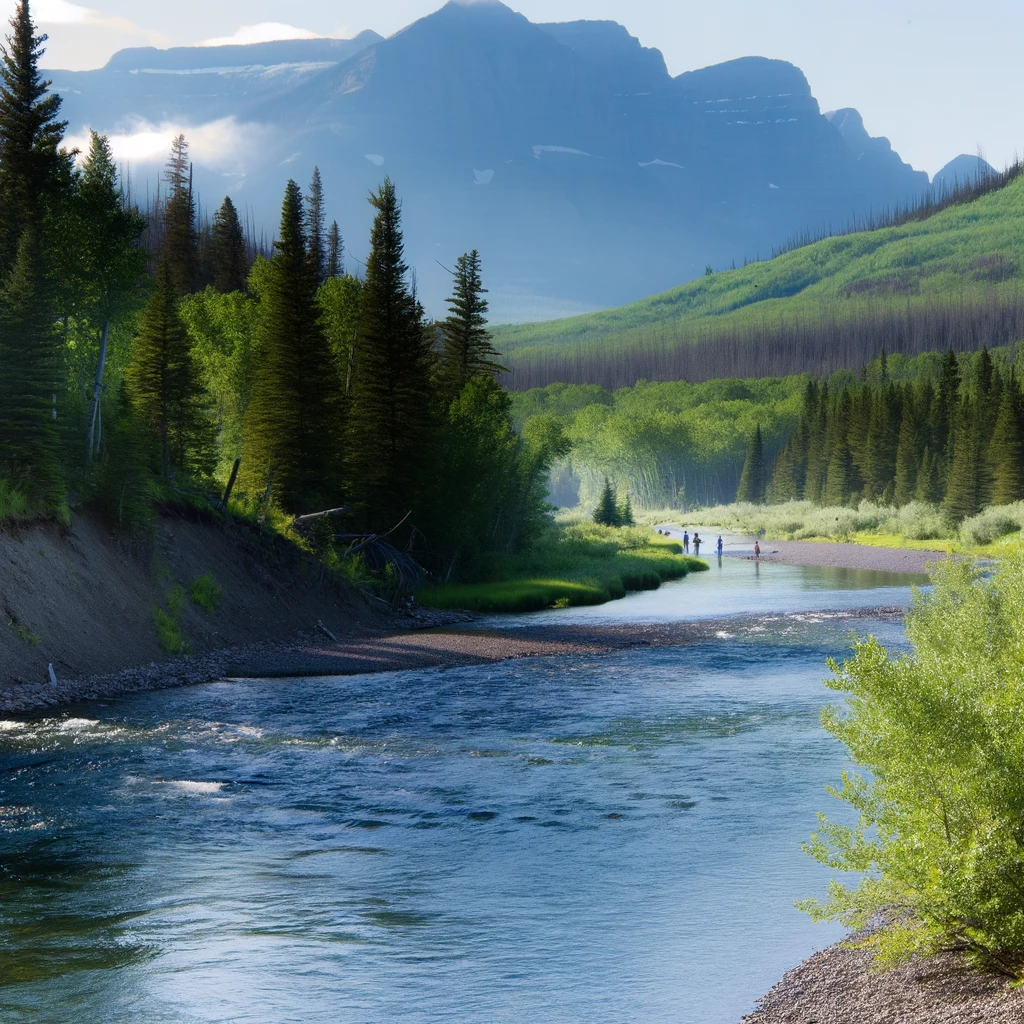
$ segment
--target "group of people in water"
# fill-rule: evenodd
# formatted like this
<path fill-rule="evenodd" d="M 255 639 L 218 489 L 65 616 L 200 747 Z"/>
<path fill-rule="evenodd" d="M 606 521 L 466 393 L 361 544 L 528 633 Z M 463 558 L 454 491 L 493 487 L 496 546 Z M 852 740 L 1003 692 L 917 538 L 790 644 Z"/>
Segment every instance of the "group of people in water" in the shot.
<path fill-rule="evenodd" d="M 684 529 L 682 544 L 684 554 L 689 554 L 691 549 L 691 542 L 693 547 L 693 554 L 699 557 L 701 545 L 704 543 L 698 532 L 695 529 L 692 540 L 688 529 Z M 715 547 L 717 555 L 721 558 L 724 552 L 724 544 L 722 536 L 719 534 Z M 761 553 L 759 541 L 755 540 L 754 547 L 754 557 L 759 560 Z M 663 532 L 659 530 L 659 534 Z M 666 535 L 669 531 L 665 531 Z"/>
<path fill-rule="evenodd" d="M 692 539 L 694 556 L 699 556 L 700 552 L 700 548 L 703 541 L 695 529 Z M 684 530 L 683 539 L 683 550 L 684 554 L 690 554 L 691 539 L 688 530 Z M 716 551 L 719 557 L 723 556 L 724 545 L 722 536 L 718 536 L 716 546 Z"/>

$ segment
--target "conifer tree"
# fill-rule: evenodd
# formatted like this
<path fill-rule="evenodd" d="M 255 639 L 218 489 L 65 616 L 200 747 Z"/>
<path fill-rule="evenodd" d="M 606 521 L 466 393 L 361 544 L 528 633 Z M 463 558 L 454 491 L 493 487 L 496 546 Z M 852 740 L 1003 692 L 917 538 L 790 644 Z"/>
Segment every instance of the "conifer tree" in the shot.
<path fill-rule="evenodd" d="M 350 482 L 358 512 L 367 527 L 386 530 L 420 507 L 432 472 L 431 407 L 431 346 L 420 307 L 408 285 L 401 225 L 401 210 L 394 185 L 388 177 L 370 201 L 376 212 L 362 295 L 361 319 L 353 378 L 347 453 Z"/>
<path fill-rule="evenodd" d="M 285 191 L 279 237 L 274 257 L 264 269 L 259 336 L 261 353 L 246 418 L 245 467 L 244 485 L 252 493 L 263 493 L 269 480 L 279 506 L 295 514 L 317 511 L 339 498 L 338 449 L 341 432 L 340 383 L 335 359 L 319 322 L 314 271 L 308 250 L 302 192 L 295 182 L 290 180 Z"/>
<path fill-rule="evenodd" d="M 911 402 L 906 399 L 903 409 L 896 455 L 894 489 L 894 500 L 899 507 L 913 500 L 917 493 L 918 484 L 917 477 L 920 464 L 918 431 L 915 412 Z"/>
<path fill-rule="evenodd" d="M 40 236 L 30 221 L 22 231 L 17 258 L 0 297 L 0 474 L 25 491 L 36 503 L 53 508 L 63 498 L 55 389 L 58 370 L 57 346 Z"/>
<path fill-rule="evenodd" d="M 337 221 L 333 221 L 328 231 L 327 242 L 327 278 L 334 279 L 344 275 L 344 254 L 345 250 L 344 243 Z"/>
<path fill-rule="evenodd" d="M 169 479 L 176 469 L 190 473 L 210 472 L 215 461 L 213 426 L 205 408 L 205 393 L 191 350 L 188 334 L 180 315 L 168 265 L 162 260 L 158 267 L 155 289 L 139 320 L 139 332 L 131 361 L 126 373 L 126 383 L 137 418 L 152 432 L 158 442 L 163 476 Z"/>
<path fill-rule="evenodd" d="M 1019 394 L 1015 378 L 1012 374 L 1004 388 L 996 422 L 987 453 L 988 475 L 990 482 L 989 502 L 994 505 L 1005 505 L 1024 499 L 1024 440 L 1021 423 Z"/>
<path fill-rule="evenodd" d="M 979 453 L 977 423 L 973 411 L 965 400 L 961 406 L 953 433 L 952 453 L 943 507 L 951 522 L 957 524 L 979 512 L 980 506 L 978 490 L 978 459 Z"/>
<path fill-rule="evenodd" d="M 195 206 L 192 184 L 192 170 L 188 155 L 188 144 L 183 134 L 173 139 L 171 155 L 166 166 L 165 176 L 169 192 L 164 214 L 164 233 L 159 258 L 166 264 L 169 287 L 176 298 L 180 298 L 194 291 L 198 277 L 198 238 L 195 228 Z"/>
<path fill-rule="evenodd" d="M 848 435 L 852 417 L 853 405 L 848 388 L 844 389 L 834 414 L 834 436 L 831 455 L 826 475 L 825 489 L 822 500 L 825 505 L 844 505 L 849 502 L 854 490 L 853 478 L 854 474 L 853 462 L 848 440 Z"/>
<path fill-rule="evenodd" d="M 867 442 L 867 453 L 868 477 L 865 490 L 867 498 L 883 502 L 891 501 L 894 488 L 896 461 L 900 427 L 896 387 L 889 383 L 875 394 L 872 407 L 872 415 Z"/>
<path fill-rule="evenodd" d="M 736 501 L 763 504 L 766 496 L 766 471 L 764 458 L 763 437 L 759 423 L 751 440 L 750 447 L 743 468 L 737 494 Z"/>
<path fill-rule="evenodd" d="M 21 235 L 30 224 L 37 233 L 29 248 L 48 244 L 42 234 L 44 214 L 62 173 L 69 166 L 69 157 L 59 149 L 67 123 L 58 119 L 62 98 L 49 92 L 50 82 L 43 79 L 38 66 L 47 36 L 36 34 L 28 0 L 19 0 L 10 23 L 12 30 L 0 52 L 0 283 L 7 278 L 20 254 Z"/>
<path fill-rule="evenodd" d="M 318 286 L 324 283 L 328 276 L 328 241 L 325 231 L 325 202 L 321 175 L 318 167 L 314 167 L 308 196 L 306 196 L 308 248 L 315 280 Z"/>
<path fill-rule="evenodd" d="M 918 500 L 934 504 L 939 503 L 942 497 L 938 457 L 934 455 L 930 447 L 925 447 L 917 473 L 917 490 L 915 496 Z"/>
<path fill-rule="evenodd" d="M 469 380 L 482 376 L 496 377 L 503 368 L 495 361 L 498 354 L 492 345 L 486 318 L 488 304 L 484 296 L 487 290 L 483 287 L 480 254 L 475 250 L 458 258 L 454 275 L 454 291 L 448 302 L 449 314 L 442 327 L 443 345 L 442 370 L 449 392 L 453 395 L 458 394 Z"/>
<path fill-rule="evenodd" d="M 627 492 L 620 508 L 618 517 L 620 525 L 625 526 L 635 526 L 635 521 L 634 512 L 633 512 L 630 494 Z"/>
<path fill-rule="evenodd" d="M 226 197 L 214 217 L 210 250 L 210 265 L 213 288 L 222 294 L 245 291 L 249 270 L 249 259 L 243 231 L 236 208 L 230 197 Z"/>
<path fill-rule="evenodd" d="M 594 511 L 592 517 L 595 523 L 609 527 L 614 527 L 620 525 L 620 514 L 616 492 L 606 476 L 603 490 L 597 506 Z"/>
<path fill-rule="evenodd" d="M 805 403 L 809 437 L 807 447 L 807 459 L 804 492 L 804 499 L 819 504 L 823 491 L 828 462 L 826 457 L 825 444 L 828 422 L 829 391 L 827 380 L 819 386 L 812 380 L 808 385 Z"/>

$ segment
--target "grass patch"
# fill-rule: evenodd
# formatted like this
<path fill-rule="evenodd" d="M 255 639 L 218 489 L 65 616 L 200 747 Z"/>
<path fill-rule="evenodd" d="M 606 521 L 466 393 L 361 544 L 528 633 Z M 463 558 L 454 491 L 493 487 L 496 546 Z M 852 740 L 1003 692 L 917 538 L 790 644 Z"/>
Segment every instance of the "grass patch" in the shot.
<path fill-rule="evenodd" d="M 8 618 L 8 625 L 17 637 L 31 647 L 37 647 L 41 642 L 41 638 L 26 627 L 17 622 L 12 618 Z"/>
<path fill-rule="evenodd" d="M 188 596 L 182 586 L 175 586 L 166 595 L 167 611 L 155 604 L 152 610 L 152 619 L 158 640 L 165 653 L 172 655 L 186 655 L 191 653 L 191 646 L 181 631 L 179 619 L 187 604 Z"/>
<path fill-rule="evenodd" d="M 223 588 L 211 573 L 206 573 L 193 582 L 189 590 L 189 599 L 196 605 L 211 614 L 216 611 L 223 597 Z"/>
<path fill-rule="evenodd" d="M 691 572 L 709 569 L 706 562 L 681 554 L 681 546 L 641 528 L 607 528 L 579 519 L 562 519 L 533 551 L 495 566 L 491 581 L 422 588 L 417 595 L 419 602 L 429 607 L 475 611 L 519 613 L 561 607 L 596 605 L 624 597 L 628 592 L 655 589 L 667 580 L 683 578 Z"/>

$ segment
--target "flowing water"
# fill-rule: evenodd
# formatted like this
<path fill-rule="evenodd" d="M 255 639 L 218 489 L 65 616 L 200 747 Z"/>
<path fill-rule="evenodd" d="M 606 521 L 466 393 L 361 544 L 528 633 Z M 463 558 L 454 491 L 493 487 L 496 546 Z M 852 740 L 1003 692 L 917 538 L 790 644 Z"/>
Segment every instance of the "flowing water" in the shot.
<path fill-rule="evenodd" d="M 562 616 L 616 623 L 756 612 L 756 630 L 723 628 L 715 642 L 599 657 L 534 659 L 488 667 L 322 680 L 234 681 L 80 705 L 57 717 L 0 723 L 0 1021 L 39 1024 L 213 1024 L 368 1024 L 372 1022 L 616 1022 L 734 1024 L 786 969 L 839 936 L 837 928 L 813 925 L 792 907 L 795 898 L 821 894 L 829 875 L 799 851 L 845 758 L 818 725 L 825 657 L 845 652 L 852 632 L 873 632 L 898 648 L 903 629 L 889 617 L 852 617 L 852 609 L 906 603 L 909 580 L 726 560 L 710 572 L 606 607 Z"/>

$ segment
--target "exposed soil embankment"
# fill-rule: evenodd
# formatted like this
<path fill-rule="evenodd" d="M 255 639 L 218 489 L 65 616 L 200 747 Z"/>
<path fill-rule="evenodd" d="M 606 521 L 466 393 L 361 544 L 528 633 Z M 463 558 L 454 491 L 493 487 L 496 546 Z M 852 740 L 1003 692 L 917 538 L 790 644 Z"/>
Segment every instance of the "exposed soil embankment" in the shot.
<path fill-rule="evenodd" d="M 872 971 L 872 953 L 838 944 L 820 952 L 785 975 L 781 982 L 762 1000 L 758 1011 L 744 1018 L 742 1024 L 1020 1024 L 1024 1019 L 1024 991 L 1012 987 L 1006 977 L 972 971 L 958 954 L 944 954 L 923 959 L 891 971 Z"/>
<path fill-rule="evenodd" d="M 0 710 L 66 701 L 82 691 L 71 682 L 155 663 L 150 671 L 183 677 L 202 675 L 227 663 L 223 654 L 207 667 L 211 653 L 227 649 L 292 641 L 301 633 L 312 633 L 320 620 L 338 637 L 360 636 L 396 623 L 374 611 L 348 587 L 321 574 L 317 562 L 280 538 L 238 526 L 227 532 L 221 525 L 168 517 L 161 520 L 150 545 L 127 545 L 96 520 L 76 516 L 68 529 L 47 522 L 6 529 L 0 536 Z M 155 607 L 167 614 L 195 657 L 169 662 L 154 623 Z M 196 580 L 209 574 L 223 593 L 214 611 L 205 610 L 186 596 Z M 59 684 L 52 688 L 48 668 L 52 664 Z"/>

